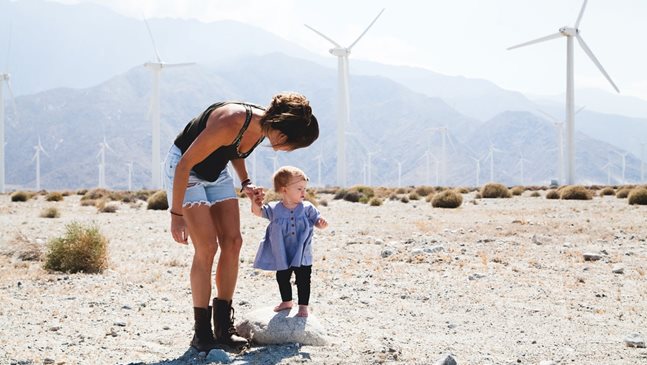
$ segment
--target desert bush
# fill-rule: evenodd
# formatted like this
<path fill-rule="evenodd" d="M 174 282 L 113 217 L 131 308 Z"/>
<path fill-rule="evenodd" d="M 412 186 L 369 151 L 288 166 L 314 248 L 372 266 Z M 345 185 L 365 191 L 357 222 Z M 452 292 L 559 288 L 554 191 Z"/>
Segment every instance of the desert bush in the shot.
<path fill-rule="evenodd" d="M 400 199 L 401 202 L 404 203 L 409 203 L 409 201 L 410 201 L 408 196 L 407 195 L 403 195 Z"/>
<path fill-rule="evenodd" d="M 629 194 L 628 197 L 628 203 L 631 205 L 637 204 L 638 205 L 647 205 L 647 188 L 641 187 L 633 189 Z"/>
<path fill-rule="evenodd" d="M 369 198 L 365 196 L 361 196 L 359 200 L 359 203 L 366 204 L 369 202 Z"/>
<path fill-rule="evenodd" d="M 157 190 L 140 190 L 134 193 L 138 200 L 147 201 L 156 191 Z"/>
<path fill-rule="evenodd" d="M 43 209 L 40 214 L 40 217 L 45 218 L 58 218 L 60 217 L 60 213 L 58 209 L 55 207 L 50 207 Z"/>
<path fill-rule="evenodd" d="M 362 195 L 357 191 L 347 191 L 345 195 L 343 197 L 344 200 L 351 202 L 359 202 Z"/>
<path fill-rule="evenodd" d="M 606 196 L 615 195 L 615 191 L 613 188 L 609 187 L 605 187 L 599 192 L 599 196 Z"/>
<path fill-rule="evenodd" d="M 350 188 L 350 191 L 356 191 L 360 193 L 362 195 L 368 198 L 372 198 L 375 194 L 375 193 L 374 189 L 368 186 L 358 185 Z"/>
<path fill-rule="evenodd" d="M 65 197 L 69 196 L 73 194 L 71 191 L 67 190 L 66 190 L 61 193 L 63 197 Z"/>
<path fill-rule="evenodd" d="M 30 197 L 28 193 L 23 191 L 17 191 L 11 194 L 11 201 L 14 202 L 25 202 L 30 199 Z"/>
<path fill-rule="evenodd" d="M 266 190 L 265 195 L 263 202 L 265 204 L 269 203 L 270 202 L 277 201 L 281 200 L 281 195 L 273 190 Z"/>
<path fill-rule="evenodd" d="M 431 202 L 435 194 L 435 193 L 431 192 L 433 193 L 429 193 L 425 198 L 426 203 L 427 202 Z"/>
<path fill-rule="evenodd" d="M 397 200 L 399 199 L 398 195 L 395 193 L 393 193 L 389 195 L 388 199 L 392 201 Z"/>
<path fill-rule="evenodd" d="M 546 195 L 546 199 L 559 199 L 560 197 L 560 193 L 556 190 L 549 190 Z"/>
<path fill-rule="evenodd" d="M 415 192 L 411 192 L 409 195 L 409 199 L 412 200 L 419 200 L 420 198 L 420 196 Z"/>
<path fill-rule="evenodd" d="M 516 196 L 520 196 L 525 190 L 525 188 L 521 186 L 515 186 L 511 191 L 512 195 Z"/>
<path fill-rule="evenodd" d="M 103 204 L 102 207 L 97 207 L 99 213 L 114 213 L 118 210 L 118 206 L 115 204 Z"/>
<path fill-rule="evenodd" d="M 622 188 L 616 192 L 616 198 L 618 198 L 622 199 L 627 198 L 632 189 L 628 187 L 624 187 Z"/>
<path fill-rule="evenodd" d="M 533 191 L 530 195 L 530 197 L 539 197 L 542 195 L 537 191 Z"/>
<path fill-rule="evenodd" d="M 461 193 L 457 191 L 453 190 L 446 190 L 440 193 L 435 194 L 432 200 L 432 206 L 442 208 L 455 208 L 460 207 L 463 201 L 463 198 Z"/>
<path fill-rule="evenodd" d="M 477 192 L 474 197 L 474 199 L 482 199 L 482 195 L 481 194 Z"/>
<path fill-rule="evenodd" d="M 408 190 L 405 188 L 401 188 L 403 187 L 399 188 L 398 188 L 396 192 L 398 194 L 403 194 L 408 193 Z"/>
<path fill-rule="evenodd" d="M 323 199 L 319 201 L 319 205 L 326 207 L 328 206 L 328 201 L 325 199 Z"/>
<path fill-rule="evenodd" d="M 375 197 L 371 199 L 369 203 L 371 207 L 372 206 L 381 206 L 383 204 L 383 200 L 380 198 Z"/>
<path fill-rule="evenodd" d="M 431 186 L 418 186 L 415 190 L 416 193 L 420 196 L 427 196 L 431 193 L 435 192 L 435 189 Z"/>
<path fill-rule="evenodd" d="M 152 210 L 165 210 L 169 208 L 168 204 L 166 191 L 162 190 L 159 190 L 148 198 L 147 203 L 147 209 Z"/>
<path fill-rule="evenodd" d="M 90 273 L 99 273 L 107 268 L 107 251 L 108 241 L 100 232 L 96 225 L 85 226 L 77 222 L 72 222 L 66 226 L 66 231 L 64 235 L 50 241 L 45 259 L 45 269 L 69 273 L 75 273 L 79 272 Z"/>
<path fill-rule="evenodd" d="M 85 195 L 88 191 L 88 189 L 80 189 L 76 191 L 76 194 L 81 196 Z"/>
<path fill-rule="evenodd" d="M 95 200 L 88 199 L 86 200 L 81 200 L 80 203 L 81 206 L 96 206 L 97 201 Z"/>
<path fill-rule="evenodd" d="M 333 199 L 337 200 L 342 199 L 344 199 L 345 195 L 349 192 L 345 189 L 338 189 L 335 193 Z"/>
<path fill-rule="evenodd" d="M 63 194 L 59 192 L 51 192 L 46 195 L 45 200 L 51 202 L 56 202 L 61 201 L 65 198 L 63 198 Z"/>
<path fill-rule="evenodd" d="M 587 189 L 583 186 L 577 185 L 570 185 L 572 186 L 567 186 L 563 189 L 562 189 L 560 194 L 560 198 L 564 200 L 592 200 L 592 195 L 591 191 Z"/>
<path fill-rule="evenodd" d="M 460 187 L 456 189 L 456 190 L 462 194 L 468 194 L 471 190 L 469 188 L 465 187 Z"/>
<path fill-rule="evenodd" d="M 482 187 L 480 194 L 484 198 L 510 198 L 511 194 L 508 188 L 502 184 L 496 183 L 489 183 Z"/>
<path fill-rule="evenodd" d="M 110 196 L 110 192 L 108 190 L 99 188 L 97 189 L 89 190 L 82 196 L 81 200 L 95 200 L 108 197 Z"/>

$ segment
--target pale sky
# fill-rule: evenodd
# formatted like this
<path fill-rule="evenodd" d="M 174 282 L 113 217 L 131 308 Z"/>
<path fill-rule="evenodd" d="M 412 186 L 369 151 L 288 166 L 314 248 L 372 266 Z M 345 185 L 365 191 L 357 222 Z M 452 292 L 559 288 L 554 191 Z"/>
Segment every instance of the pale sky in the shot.
<path fill-rule="evenodd" d="M 352 50 L 350 68 L 352 74 L 352 58 L 391 64 L 419 66 L 444 74 L 487 79 L 504 88 L 530 94 L 561 94 L 565 91 L 566 37 L 507 52 L 506 47 L 555 33 L 563 26 L 573 26 L 581 8 L 583 0 L 326 0 L 56 0 L 65 3 L 90 2 L 101 4 L 125 15 L 140 18 L 142 13 L 149 17 L 194 18 L 205 22 L 228 19 L 255 25 L 319 54 L 329 56 L 330 43 L 303 26 L 307 23 L 344 46 L 353 42 L 383 7 L 387 10 Z M 589 0 L 580 27 L 580 33 L 623 94 L 647 99 L 647 0 Z M 575 42 L 575 88 L 593 87 L 609 91 L 614 90 Z"/>

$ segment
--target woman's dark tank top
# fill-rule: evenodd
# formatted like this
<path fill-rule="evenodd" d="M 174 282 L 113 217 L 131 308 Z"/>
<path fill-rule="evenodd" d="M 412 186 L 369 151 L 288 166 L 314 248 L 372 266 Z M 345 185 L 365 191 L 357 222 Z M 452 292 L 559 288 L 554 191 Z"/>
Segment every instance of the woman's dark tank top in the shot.
<path fill-rule="evenodd" d="M 254 104 L 239 102 L 219 102 L 210 106 L 201 114 L 189 122 L 181 133 L 176 138 L 174 143 L 184 154 L 200 133 L 206 128 L 206 124 L 211 112 L 220 107 L 229 104 L 236 104 L 244 106 L 246 110 L 246 118 L 244 124 L 232 144 L 220 147 L 214 151 L 207 157 L 191 169 L 202 179 L 213 182 L 217 180 L 221 172 L 225 169 L 228 162 L 234 159 L 246 158 L 263 141 L 264 137 L 260 138 L 249 151 L 240 154 L 238 150 L 242 136 L 250 124 L 252 116 L 252 106 L 264 110 L 264 108 Z"/>

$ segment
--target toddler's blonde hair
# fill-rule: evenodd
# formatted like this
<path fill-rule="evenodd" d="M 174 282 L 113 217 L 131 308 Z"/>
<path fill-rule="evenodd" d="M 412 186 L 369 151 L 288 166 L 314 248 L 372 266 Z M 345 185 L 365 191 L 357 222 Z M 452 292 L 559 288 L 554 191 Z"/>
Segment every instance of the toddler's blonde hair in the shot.
<path fill-rule="evenodd" d="M 305 173 L 300 169 L 296 167 L 292 166 L 283 166 L 276 171 L 273 176 L 273 180 L 274 188 L 275 192 L 280 193 L 281 188 L 286 187 L 290 184 L 292 178 L 302 178 L 305 182 L 309 181 L 309 179 Z"/>

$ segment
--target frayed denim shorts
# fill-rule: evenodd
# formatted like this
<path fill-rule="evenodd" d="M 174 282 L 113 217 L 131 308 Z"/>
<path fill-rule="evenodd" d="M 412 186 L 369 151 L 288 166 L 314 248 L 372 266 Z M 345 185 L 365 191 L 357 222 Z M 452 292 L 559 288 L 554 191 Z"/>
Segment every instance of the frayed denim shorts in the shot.
<path fill-rule="evenodd" d="M 190 173 L 187 187 L 183 203 L 183 207 L 189 207 L 202 204 L 209 206 L 230 199 L 238 199 L 233 184 L 233 180 L 225 167 L 220 174 L 216 181 L 212 182 L 201 178 L 192 171 Z M 168 202 L 170 208 L 172 205 L 173 181 L 177 164 L 182 156 L 181 150 L 177 146 L 172 145 L 166 158 L 164 164 L 165 190 L 166 188 Z"/>

